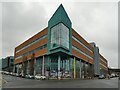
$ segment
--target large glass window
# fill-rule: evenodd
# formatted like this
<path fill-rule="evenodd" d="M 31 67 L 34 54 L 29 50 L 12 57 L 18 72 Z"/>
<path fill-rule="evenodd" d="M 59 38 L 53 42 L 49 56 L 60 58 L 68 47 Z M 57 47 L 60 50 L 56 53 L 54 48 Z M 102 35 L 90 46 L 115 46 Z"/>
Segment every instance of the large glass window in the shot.
<path fill-rule="evenodd" d="M 55 26 L 51 28 L 51 48 L 53 48 L 59 46 L 63 46 L 69 49 L 69 29 L 62 23 L 60 23 Z"/>

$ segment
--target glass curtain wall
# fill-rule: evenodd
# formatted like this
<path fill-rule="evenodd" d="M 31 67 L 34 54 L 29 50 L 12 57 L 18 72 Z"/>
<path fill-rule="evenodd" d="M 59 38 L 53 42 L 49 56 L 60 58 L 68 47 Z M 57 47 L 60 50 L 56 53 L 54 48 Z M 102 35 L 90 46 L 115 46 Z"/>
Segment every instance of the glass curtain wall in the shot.
<path fill-rule="evenodd" d="M 77 60 L 76 65 L 76 77 L 79 78 L 80 78 L 80 62 L 81 61 Z"/>
<path fill-rule="evenodd" d="M 89 68 L 88 63 L 85 63 L 85 78 L 88 78 L 89 76 Z"/>
<path fill-rule="evenodd" d="M 70 71 L 70 60 L 68 59 L 64 59 L 66 60 L 61 59 L 60 62 L 60 71 L 62 76 L 64 77 L 68 76 L 68 75 Z M 58 57 L 54 58 L 56 57 L 52 58 L 51 59 L 50 64 L 51 62 L 50 67 L 51 78 L 52 77 L 57 77 L 58 75 Z"/>
<path fill-rule="evenodd" d="M 85 71 L 85 67 L 84 62 L 81 62 L 81 78 L 84 78 Z"/>
<path fill-rule="evenodd" d="M 68 59 L 64 60 L 62 60 L 62 68 L 61 66 L 62 70 L 62 74 L 64 77 L 68 77 L 66 76 L 70 75 L 70 60 Z"/>
<path fill-rule="evenodd" d="M 51 61 L 50 64 L 51 62 L 50 69 L 51 67 L 50 72 L 50 76 L 54 78 L 57 77 L 58 69 L 58 60 L 57 59 L 59 58 L 55 57 L 50 59 L 52 60 Z"/>
<path fill-rule="evenodd" d="M 26 74 L 30 74 L 30 61 L 27 61 L 27 67 Z"/>
<path fill-rule="evenodd" d="M 36 70 L 36 74 L 41 74 L 42 76 L 42 58 L 38 58 L 37 60 L 36 58 L 36 65 L 35 66 Z"/>
<path fill-rule="evenodd" d="M 70 58 L 70 75 L 73 79 L 73 77 L 74 73 L 73 75 L 74 69 L 74 62 L 73 58 Z"/>
<path fill-rule="evenodd" d="M 55 26 L 51 28 L 51 48 L 54 48 L 58 46 L 61 46 L 65 47 L 69 49 L 69 29 L 62 23 L 60 23 Z"/>

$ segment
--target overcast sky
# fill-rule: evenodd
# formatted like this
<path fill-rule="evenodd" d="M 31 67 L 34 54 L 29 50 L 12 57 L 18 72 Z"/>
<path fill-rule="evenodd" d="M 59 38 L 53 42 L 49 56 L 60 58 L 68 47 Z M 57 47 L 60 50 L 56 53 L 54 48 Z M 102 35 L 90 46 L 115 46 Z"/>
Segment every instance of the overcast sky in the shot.
<path fill-rule="evenodd" d="M 71 2 L 62 2 L 62 3 L 72 22 L 72 28 L 74 28 L 83 38 L 89 42 L 95 42 L 98 47 L 99 47 L 100 51 L 100 52 L 108 61 L 109 66 L 117 68 L 118 66 L 118 9 L 117 2 Z M 31 3 L 29 2 L 5 2 L 3 3 L 2 4 L 2 56 L 3 58 L 10 55 L 14 55 L 14 48 L 29 38 L 48 26 L 48 21 L 58 7 L 61 3 L 61 2 L 42 3 L 42 2 Z"/>

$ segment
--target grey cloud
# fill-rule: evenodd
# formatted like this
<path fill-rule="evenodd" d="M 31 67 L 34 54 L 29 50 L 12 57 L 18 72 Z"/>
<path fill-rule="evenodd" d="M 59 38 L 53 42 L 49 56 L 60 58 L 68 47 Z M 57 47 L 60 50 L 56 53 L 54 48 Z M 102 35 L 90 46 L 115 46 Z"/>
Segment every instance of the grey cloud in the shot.
<path fill-rule="evenodd" d="M 46 25 L 47 23 L 45 15 L 46 13 L 45 8 L 36 3 L 32 3 L 29 5 L 33 7 L 32 8 L 28 7 L 26 7 L 24 3 L 11 3 L 7 2 L 9 3 L 3 3 L 2 12 L 3 20 L 2 25 L 3 31 L 2 36 L 3 34 L 2 41 L 3 41 L 2 45 L 3 51 L 2 53 L 4 57 L 7 55 L 8 55 L 12 54 L 12 56 L 14 52 L 14 48 L 21 43 L 27 39 L 31 37 L 31 35 L 33 35 L 38 32 L 44 27 L 45 27 L 45 23 Z"/>
<path fill-rule="evenodd" d="M 70 15 L 72 20 L 73 26 L 73 27 L 80 35 L 84 37 L 84 39 L 88 41 L 89 42 L 95 42 L 100 49 L 100 53 L 108 60 L 109 64 L 109 66 L 116 67 L 118 66 L 118 33 L 118 16 L 117 12 L 118 6 L 117 8 L 117 3 L 86 3 L 82 2 L 84 3 L 74 3 L 74 6 L 71 8 L 75 8 L 71 10 L 71 14 Z M 78 10 L 75 10 L 76 9 Z"/>

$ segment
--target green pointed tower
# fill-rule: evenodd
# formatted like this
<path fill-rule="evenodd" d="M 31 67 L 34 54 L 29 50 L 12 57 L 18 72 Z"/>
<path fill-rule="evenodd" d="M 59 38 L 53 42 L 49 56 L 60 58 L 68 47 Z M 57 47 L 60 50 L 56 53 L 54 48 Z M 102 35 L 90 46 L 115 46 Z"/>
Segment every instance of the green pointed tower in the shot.
<path fill-rule="evenodd" d="M 71 40 L 72 42 L 72 24 L 62 4 L 61 4 L 55 12 L 48 22 L 48 54 L 56 53 L 57 52 L 61 52 L 71 55 L 72 47 L 71 43 L 72 44 Z"/>
<path fill-rule="evenodd" d="M 48 25 L 53 26 L 58 23 L 61 22 L 63 22 L 66 26 L 70 27 L 71 26 L 71 22 L 62 4 L 58 7 L 58 8 L 50 19 L 48 23 Z"/>

